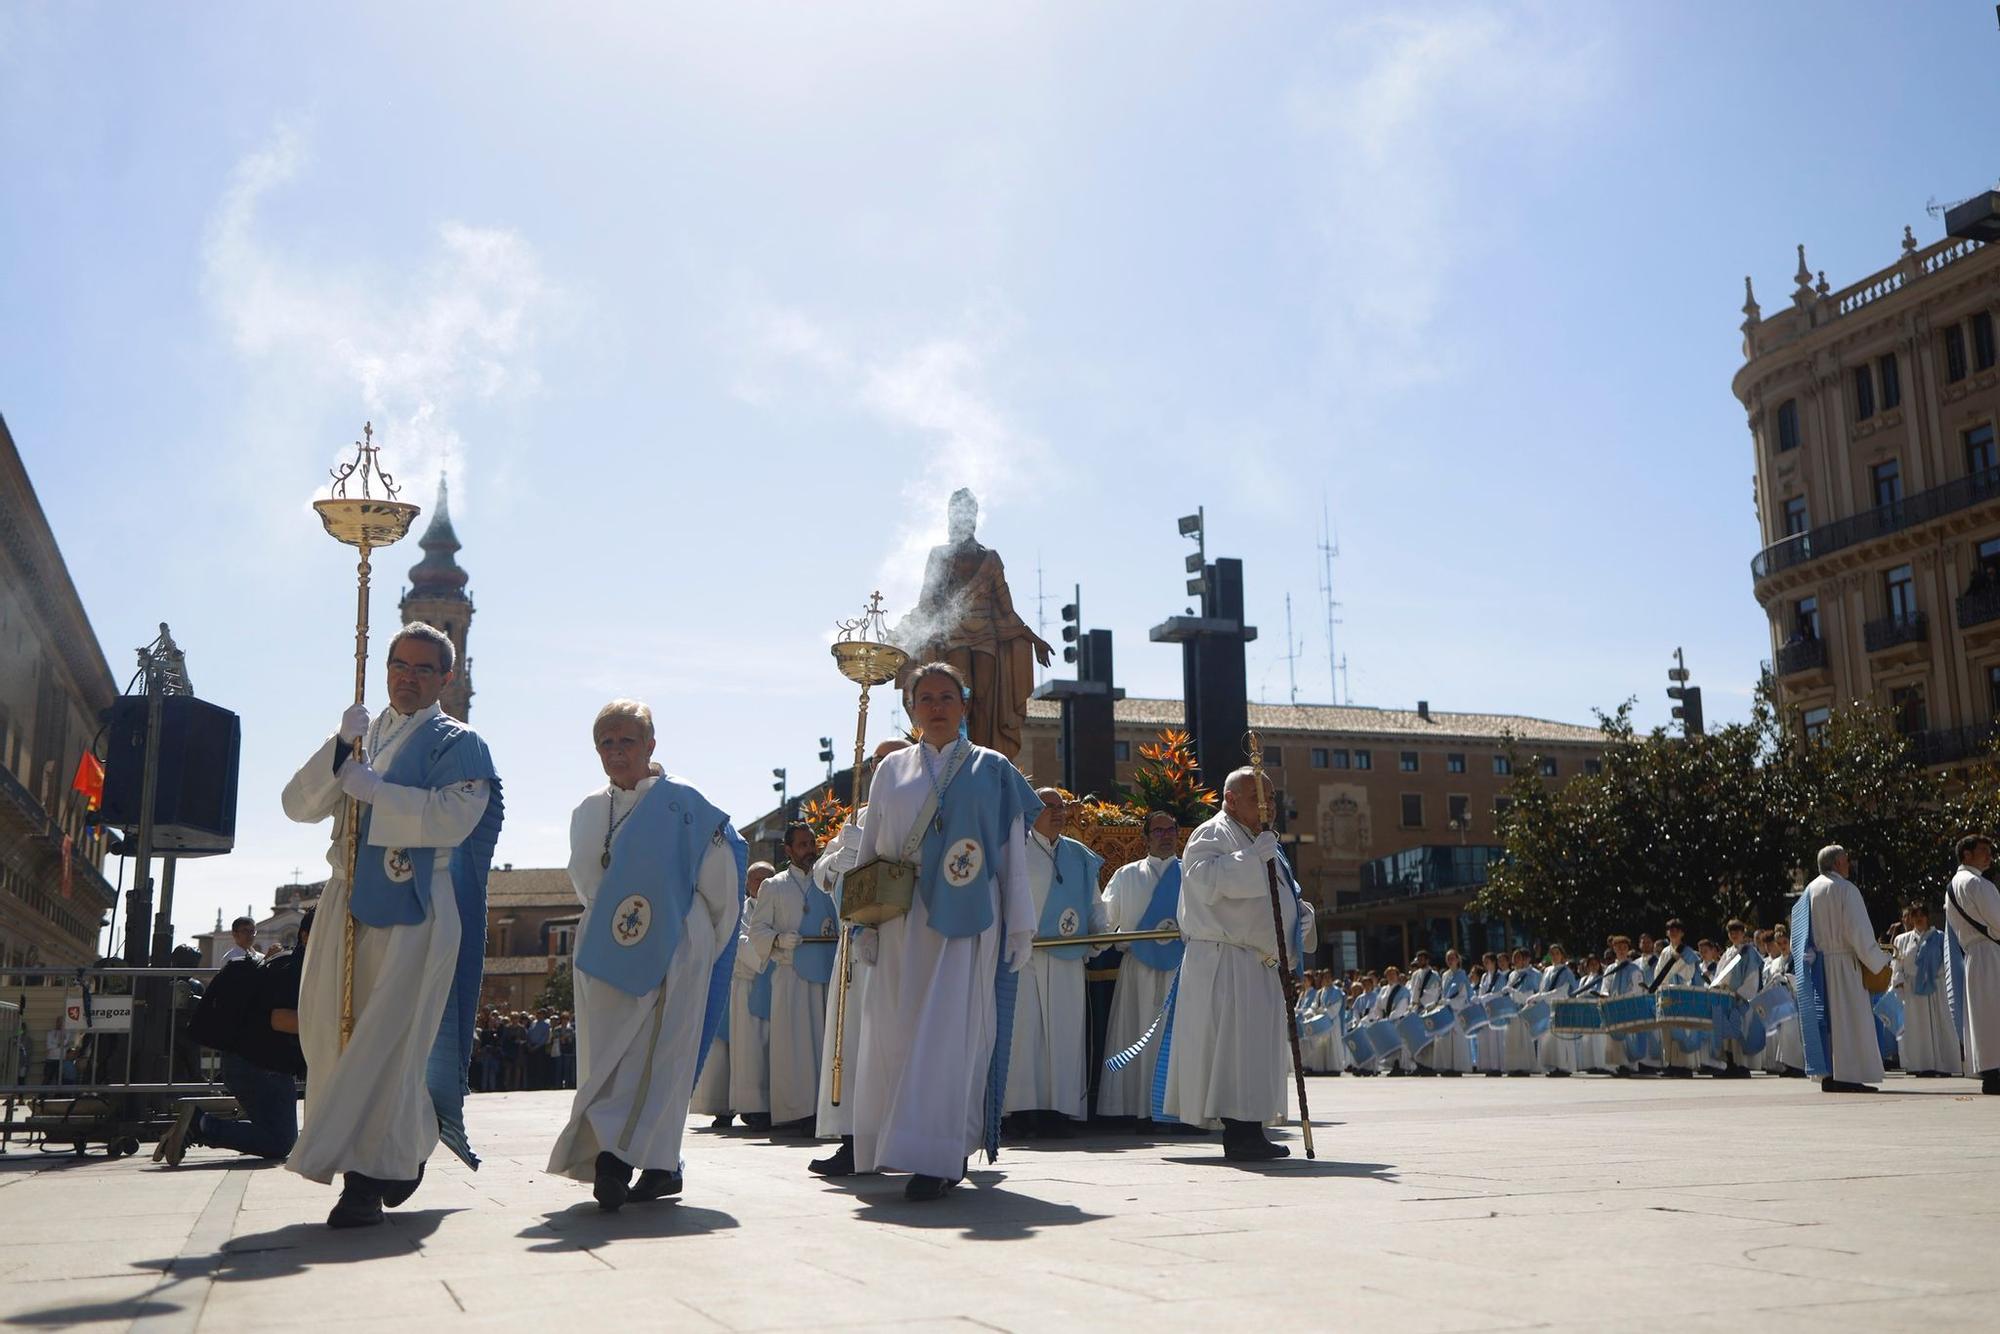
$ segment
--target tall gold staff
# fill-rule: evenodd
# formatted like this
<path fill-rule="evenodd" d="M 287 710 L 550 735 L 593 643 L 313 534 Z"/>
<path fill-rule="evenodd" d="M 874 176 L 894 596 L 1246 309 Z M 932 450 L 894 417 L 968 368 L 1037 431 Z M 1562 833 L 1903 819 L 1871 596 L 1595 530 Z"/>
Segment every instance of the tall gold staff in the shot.
<path fill-rule="evenodd" d="M 372 438 L 372 423 L 364 423 L 364 440 L 356 443 L 356 458 L 331 471 L 333 482 L 331 497 L 313 502 L 327 532 L 337 540 L 358 549 L 354 703 L 365 703 L 370 582 L 372 549 L 392 545 L 406 535 L 421 508 L 396 499 L 398 488 L 392 476 L 382 468 Z M 360 803 L 350 797 L 345 804 L 345 877 L 350 900 L 344 919 L 340 1035 L 340 1048 L 344 1050 L 355 1026 L 353 996 L 356 926 L 351 903 L 359 845 Z M 363 741 L 358 736 L 352 743 L 351 759 L 363 759 Z M 385 489 L 382 499 L 371 496 L 370 475 Z M 361 497 L 348 496 L 349 481 L 359 478 Z"/>
<path fill-rule="evenodd" d="M 1277 866 L 1275 860 L 1266 862 L 1277 947 L 1278 967 L 1296 1088 L 1300 1106 L 1303 1144 L 1307 1159 L 1315 1158 L 1312 1126 L 1309 1114 L 1302 1062 L 1300 1033 L 1298 1025 L 1296 984 L 1290 964 L 1286 932 L 1283 925 Z M 1271 828 L 1272 804 L 1263 765 L 1264 752 L 1258 734 L 1253 730 L 1247 733 L 1244 744 L 1252 765 L 1257 786 L 1260 824 L 1265 832 Z M 1301 903 L 1298 910 L 1304 911 L 1305 905 Z"/>
<path fill-rule="evenodd" d="M 876 590 L 859 619 L 838 622 L 838 636 L 831 650 L 841 673 L 860 687 L 854 755 L 851 819 L 858 818 L 865 801 L 864 753 L 871 688 L 894 680 L 908 662 L 908 653 L 890 643 L 883 614 L 880 590 Z M 845 1018 L 851 973 L 851 927 L 844 919 L 840 927 L 839 967 L 829 1102 L 838 1107 L 843 1095 Z"/>

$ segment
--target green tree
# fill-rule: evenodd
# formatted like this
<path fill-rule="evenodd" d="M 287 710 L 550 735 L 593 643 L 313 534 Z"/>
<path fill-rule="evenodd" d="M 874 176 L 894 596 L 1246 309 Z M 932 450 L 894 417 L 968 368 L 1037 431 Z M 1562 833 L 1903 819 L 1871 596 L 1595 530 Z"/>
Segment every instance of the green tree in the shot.
<path fill-rule="evenodd" d="M 533 1002 L 533 1008 L 574 1012 L 573 976 L 568 962 L 558 966 Z"/>

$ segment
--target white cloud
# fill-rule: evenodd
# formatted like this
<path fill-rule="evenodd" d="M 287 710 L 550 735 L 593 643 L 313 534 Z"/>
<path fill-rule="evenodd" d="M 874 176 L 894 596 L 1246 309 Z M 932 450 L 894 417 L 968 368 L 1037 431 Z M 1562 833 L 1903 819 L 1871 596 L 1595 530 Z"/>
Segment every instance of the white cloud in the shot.
<path fill-rule="evenodd" d="M 278 396 L 292 398 L 315 388 L 328 399 L 344 397 L 372 419 L 395 471 L 407 479 L 462 471 L 466 459 L 459 414 L 469 406 L 532 393 L 540 386 L 534 358 L 538 336 L 566 298 L 544 275 L 533 247 L 513 230 L 446 221 L 436 226 L 428 254 L 407 269 L 315 263 L 302 246 L 270 235 L 264 205 L 277 193 L 300 180 L 309 163 L 304 136 L 294 127 L 280 126 L 267 146 L 240 160 L 210 222 L 204 255 L 203 295 L 240 355 Z"/>

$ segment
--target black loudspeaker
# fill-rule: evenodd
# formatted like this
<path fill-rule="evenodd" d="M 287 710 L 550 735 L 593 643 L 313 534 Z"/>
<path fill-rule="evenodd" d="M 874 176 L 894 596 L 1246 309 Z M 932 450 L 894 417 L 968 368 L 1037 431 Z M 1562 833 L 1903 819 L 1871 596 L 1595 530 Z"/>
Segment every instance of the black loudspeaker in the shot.
<path fill-rule="evenodd" d="M 233 849 L 240 747 L 240 721 L 234 713 L 186 695 L 162 698 L 162 721 L 158 740 L 153 851 L 178 856 L 222 854 Z M 148 701 L 144 696 L 123 696 L 104 714 L 108 729 L 105 786 L 100 818 L 102 823 L 136 833 L 141 817 Z"/>

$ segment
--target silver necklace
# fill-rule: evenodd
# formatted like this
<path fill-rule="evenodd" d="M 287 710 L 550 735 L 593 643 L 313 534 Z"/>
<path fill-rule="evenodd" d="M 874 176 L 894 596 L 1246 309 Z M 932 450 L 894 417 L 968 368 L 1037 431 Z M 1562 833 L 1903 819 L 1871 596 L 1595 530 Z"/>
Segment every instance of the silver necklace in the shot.
<path fill-rule="evenodd" d="M 637 801 L 621 815 L 617 812 L 619 788 L 611 788 L 607 820 L 607 829 L 600 861 L 601 868 L 608 869 L 611 863 L 611 843 L 616 832 L 637 807 Z"/>
<path fill-rule="evenodd" d="M 936 802 L 936 807 L 933 819 L 933 827 L 936 832 L 943 833 L 943 807 L 944 797 L 969 747 L 964 737 L 955 739 L 949 753 L 949 757 L 941 784 L 932 762 L 928 747 L 924 745 L 922 757 L 926 774 L 932 786 Z"/>

